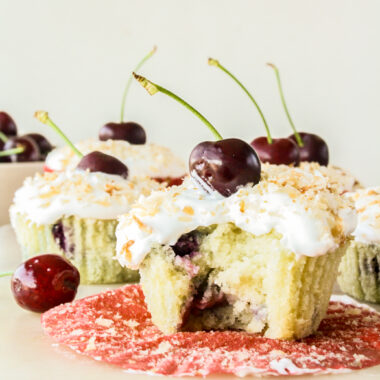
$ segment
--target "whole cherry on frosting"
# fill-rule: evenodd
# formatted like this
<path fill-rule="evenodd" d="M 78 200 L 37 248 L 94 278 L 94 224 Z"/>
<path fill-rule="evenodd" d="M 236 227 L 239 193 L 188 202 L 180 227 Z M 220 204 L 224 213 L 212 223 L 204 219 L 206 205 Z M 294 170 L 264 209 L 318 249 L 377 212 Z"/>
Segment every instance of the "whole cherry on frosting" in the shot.
<path fill-rule="evenodd" d="M 0 114 L 0 132 L 9 137 L 18 135 L 17 134 L 17 128 L 15 123 L 11 116 L 5 112 L 1 111 Z"/>
<path fill-rule="evenodd" d="M 115 157 L 103 153 L 98 151 L 94 151 L 84 156 L 83 156 L 78 165 L 77 168 L 83 170 L 88 170 L 91 172 L 101 172 L 109 174 L 116 175 L 120 176 L 125 179 L 128 177 L 128 170 L 127 166 Z"/>
<path fill-rule="evenodd" d="M 53 147 L 49 141 L 43 136 L 41 134 L 35 133 L 31 133 L 24 135 L 34 140 L 38 146 L 40 150 L 40 152 L 42 159 L 45 159 L 47 155 L 53 148 Z"/>
<path fill-rule="evenodd" d="M 195 109 L 181 98 L 170 91 L 152 82 L 141 76 L 134 74 L 134 76 L 151 95 L 161 92 L 176 100 L 187 108 L 203 121 L 214 135 L 217 141 L 209 141 L 198 144 L 191 153 L 189 163 L 190 173 L 195 180 L 206 190 L 215 190 L 224 196 L 228 196 L 237 191 L 239 187 L 243 186 L 249 183 L 256 184 L 260 181 L 261 167 L 260 162 L 254 150 L 250 145 L 239 139 L 222 139 L 222 137 L 212 124 L 201 114 Z"/>
<path fill-rule="evenodd" d="M 227 69 L 215 59 L 209 58 L 208 61 L 209 65 L 217 67 L 233 79 L 248 96 L 255 106 L 261 117 L 267 133 L 267 137 L 260 137 L 253 140 L 251 144 L 259 156 L 261 161 L 266 163 L 277 164 L 293 165 L 295 166 L 299 164 L 299 152 L 296 144 L 287 138 L 272 138 L 270 132 L 269 127 L 263 113 L 255 99 L 244 85 Z"/>
<path fill-rule="evenodd" d="M 257 184 L 260 180 L 260 162 L 255 152 L 249 144 L 242 140 L 233 138 L 216 141 L 207 141 L 199 144 L 191 151 L 189 162 L 190 173 L 201 178 L 207 186 L 217 191 L 226 197 L 237 191 L 240 186 L 249 183 Z"/>
<path fill-rule="evenodd" d="M 288 120 L 294 133 L 288 137 L 292 140 L 298 145 L 300 157 L 300 161 L 317 162 L 321 165 L 327 166 L 329 161 L 329 153 L 327 144 L 322 138 L 317 135 L 309 133 L 303 132 L 297 132 L 286 103 L 285 98 L 282 87 L 279 71 L 277 67 L 271 63 L 267 64 L 274 70 L 282 104 L 286 114 Z"/>
<path fill-rule="evenodd" d="M 13 137 L 8 139 L 4 144 L 3 149 L 0 153 L 0 155 L 8 155 L 11 162 L 24 162 L 41 161 L 41 157 L 39 148 L 33 139 L 26 136 L 22 136 L 20 137 Z"/>
<path fill-rule="evenodd" d="M 54 254 L 45 254 L 28 259 L 16 269 L 12 277 L 11 284 L 11 289 L 17 303 L 25 309 L 36 312 L 43 312 L 62 303 L 71 302 L 75 297 L 80 280 L 80 275 L 78 271 L 69 261 L 62 257 Z"/>
<path fill-rule="evenodd" d="M 122 122 L 118 123 L 114 122 L 110 122 L 106 124 L 100 129 L 99 134 L 99 139 L 103 141 L 112 140 L 123 140 L 136 145 L 141 144 L 145 144 L 146 140 L 146 135 L 145 131 L 142 126 L 137 123 L 129 121 L 131 122 Z"/>
<path fill-rule="evenodd" d="M 83 170 L 88 170 L 91 172 L 100 172 L 108 174 L 118 175 L 126 179 L 128 175 L 128 170 L 127 166 L 115 157 L 108 155 L 98 151 L 91 152 L 87 155 L 83 155 L 67 137 L 62 131 L 50 118 L 47 112 L 43 111 L 37 111 L 34 116 L 41 122 L 53 128 L 80 159 L 81 159 L 77 167 L 78 169 Z"/>
<path fill-rule="evenodd" d="M 329 152 L 327 144 L 322 138 L 315 134 L 303 132 L 298 133 L 302 140 L 302 146 L 299 146 L 300 156 L 300 161 L 314 162 L 318 162 L 321 166 L 327 166 L 329 161 Z M 294 141 L 296 141 L 296 137 L 294 134 L 288 137 Z"/>
<path fill-rule="evenodd" d="M 140 124 L 131 121 L 127 122 L 124 121 L 124 115 L 126 99 L 133 79 L 132 74 L 130 76 L 124 90 L 122 98 L 120 119 L 120 123 L 114 122 L 110 122 L 101 127 L 99 131 L 99 139 L 103 141 L 110 140 L 122 140 L 127 141 L 132 144 L 145 144 L 146 140 L 146 134 L 144 128 Z M 138 71 L 145 63 L 148 59 L 152 57 L 156 50 L 155 46 L 138 64 L 133 71 Z"/>

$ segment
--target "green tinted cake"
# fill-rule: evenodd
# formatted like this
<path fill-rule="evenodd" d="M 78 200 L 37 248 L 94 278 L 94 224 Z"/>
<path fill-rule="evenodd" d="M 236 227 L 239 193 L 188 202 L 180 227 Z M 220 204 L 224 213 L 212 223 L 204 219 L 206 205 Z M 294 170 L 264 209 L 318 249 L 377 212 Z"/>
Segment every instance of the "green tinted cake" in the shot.
<path fill-rule="evenodd" d="M 44 253 L 54 253 L 63 255 L 77 267 L 81 275 L 81 283 L 114 283 L 138 280 L 138 272 L 127 268 L 122 268 L 114 258 L 116 243 L 115 230 L 117 222 L 116 218 L 119 213 L 128 211 L 132 203 L 142 194 L 147 195 L 151 190 L 160 188 L 157 182 L 144 178 L 136 178 L 130 181 L 124 179 L 118 176 L 80 171 L 38 174 L 32 178 L 28 178 L 24 183 L 23 187 L 16 192 L 13 204 L 10 209 L 11 221 L 23 254 L 24 259 Z"/>
<path fill-rule="evenodd" d="M 348 294 L 358 299 L 376 303 L 380 303 L 380 199 L 380 188 L 371 188 L 360 190 L 349 195 L 354 201 L 358 214 L 358 224 L 353 234 L 354 239 L 348 247 L 339 268 L 339 273 L 338 282 L 342 290 Z"/>

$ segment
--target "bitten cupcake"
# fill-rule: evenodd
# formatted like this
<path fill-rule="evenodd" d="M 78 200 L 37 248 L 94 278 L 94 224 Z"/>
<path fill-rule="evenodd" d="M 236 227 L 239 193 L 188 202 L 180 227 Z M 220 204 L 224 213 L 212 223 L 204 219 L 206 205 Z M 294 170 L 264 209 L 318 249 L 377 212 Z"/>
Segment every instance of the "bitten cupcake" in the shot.
<path fill-rule="evenodd" d="M 208 193 L 189 179 L 179 187 L 160 192 L 154 192 L 146 198 L 140 199 L 127 215 L 122 216 L 116 231 L 118 259 L 122 265 L 139 270 L 146 301 L 154 323 L 165 333 L 192 330 L 236 329 L 261 333 L 270 338 L 293 339 L 302 338 L 316 331 L 325 314 L 340 260 L 346 245 L 347 237 L 352 231 L 356 221 L 355 213 L 348 200 L 341 197 L 328 186 L 325 179 L 300 169 L 285 168 L 274 178 L 264 174 L 258 185 L 248 184 L 226 199 L 216 192 Z"/>
<path fill-rule="evenodd" d="M 84 155 L 93 151 L 99 151 L 114 156 L 124 163 L 129 169 L 129 178 L 133 178 L 137 176 L 146 176 L 161 182 L 166 182 L 169 184 L 176 184 L 180 183 L 185 175 L 186 171 L 183 160 L 174 154 L 169 148 L 154 144 L 142 144 L 138 145 L 129 143 L 128 141 L 107 139 L 107 141 L 90 139 L 82 141 L 75 145 Z M 72 169 L 76 167 L 80 159 L 70 147 L 66 146 L 53 150 L 47 157 L 45 164 L 45 171 L 64 171 L 68 169 Z"/>
<path fill-rule="evenodd" d="M 376 303 L 380 303 L 380 187 L 374 187 L 355 191 L 357 192 L 347 195 L 354 200 L 356 209 L 358 214 L 358 224 L 353 233 L 354 238 L 349 245 L 340 265 L 339 272 L 338 282 L 342 290 L 357 299 Z"/>
<path fill-rule="evenodd" d="M 117 216 L 128 211 L 133 203 L 141 195 L 148 195 L 151 190 L 160 188 L 160 184 L 147 178 L 142 178 L 127 180 L 120 176 L 99 172 L 92 172 L 81 170 L 75 170 L 58 173 L 51 173 L 37 174 L 33 177 L 27 178 L 22 186 L 15 194 L 13 204 L 10 209 L 11 222 L 22 250 L 24 259 L 46 252 L 60 254 L 68 259 L 77 267 L 80 272 L 82 283 L 113 283 L 131 281 L 135 281 L 139 278 L 137 271 L 122 268 L 118 262 L 114 260 L 116 239 L 115 230 L 117 223 Z"/>

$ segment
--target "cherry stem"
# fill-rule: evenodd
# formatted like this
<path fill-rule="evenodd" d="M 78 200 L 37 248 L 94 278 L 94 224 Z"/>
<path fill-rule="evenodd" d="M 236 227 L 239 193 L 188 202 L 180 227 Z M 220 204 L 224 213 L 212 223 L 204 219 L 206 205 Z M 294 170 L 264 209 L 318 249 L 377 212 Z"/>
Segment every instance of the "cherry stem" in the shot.
<path fill-rule="evenodd" d="M 279 71 L 277 67 L 273 64 L 271 63 L 267 63 L 267 65 L 273 69 L 275 73 L 278 86 L 281 100 L 283 106 L 289 122 L 291 126 L 295 136 L 297 143 L 300 147 L 303 147 L 304 145 L 301 137 L 297 131 L 291 117 L 286 103 L 285 98 L 282 87 Z"/>
<path fill-rule="evenodd" d="M 164 93 L 178 102 L 184 106 L 197 116 L 200 120 L 204 122 L 209 129 L 214 135 L 217 140 L 222 140 L 223 138 L 213 125 L 200 113 L 194 108 L 184 100 L 170 91 L 154 83 L 142 76 L 133 73 L 134 78 L 145 88 L 150 95 L 154 95 L 158 92 Z"/>
<path fill-rule="evenodd" d="M 2 132 L 0 130 L 0 140 L 4 143 L 6 143 L 8 141 L 8 137 Z"/>
<path fill-rule="evenodd" d="M 13 272 L 6 272 L 4 273 L 0 273 L 0 278 L 3 277 L 9 276 L 13 275 Z"/>
<path fill-rule="evenodd" d="M 124 120 L 126 98 L 133 80 L 133 75 L 131 74 L 128 80 L 123 93 L 121 107 L 120 121 L 123 122 Z M 152 50 L 139 62 L 133 71 L 134 72 L 135 72 L 139 71 L 142 66 L 153 56 L 157 49 L 155 45 Z"/>
<path fill-rule="evenodd" d="M 21 146 L 18 147 L 6 150 L 0 151 L 0 157 L 9 156 L 15 154 L 19 154 L 24 152 L 25 148 Z"/>
<path fill-rule="evenodd" d="M 49 126 L 56 131 L 65 142 L 73 151 L 73 152 L 81 158 L 83 157 L 83 155 L 68 138 L 63 132 L 50 118 L 47 112 L 45 111 L 36 111 L 34 115 L 35 119 L 36 118 L 42 123 Z"/>
<path fill-rule="evenodd" d="M 218 60 L 211 58 L 208 59 L 208 64 L 211 66 L 215 66 L 222 70 L 224 72 L 234 80 L 243 90 L 246 93 L 253 103 L 258 111 L 263 121 L 267 134 L 267 139 L 269 144 L 272 144 L 272 139 L 269 128 L 263 113 L 260 108 L 258 104 L 245 86 L 228 70 L 222 65 L 220 64 Z"/>

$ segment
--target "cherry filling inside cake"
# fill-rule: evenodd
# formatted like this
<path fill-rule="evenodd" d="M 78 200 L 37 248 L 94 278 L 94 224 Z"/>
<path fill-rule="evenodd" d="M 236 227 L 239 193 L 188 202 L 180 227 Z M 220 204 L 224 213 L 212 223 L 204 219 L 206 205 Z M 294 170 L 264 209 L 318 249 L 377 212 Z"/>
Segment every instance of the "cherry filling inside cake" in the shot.
<path fill-rule="evenodd" d="M 305 336 L 315 331 L 323 317 L 336 274 L 326 270 L 326 266 L 336 266 L 344 250 L 340 249 L 320 257 L 299 257 L 296 261 L 294 254 L 281 245 L 281 235 L 273 232 L 260 236 L 256 236 L 237 227 L 232 222 L 208 227 L 202 227 L 181 236 L 174 246 L 162 245 L 155 245 L 145 258 L 140 268 L 141 282 L 154 323 L 164 332 L 233 329 L 288 339 Z"/>

